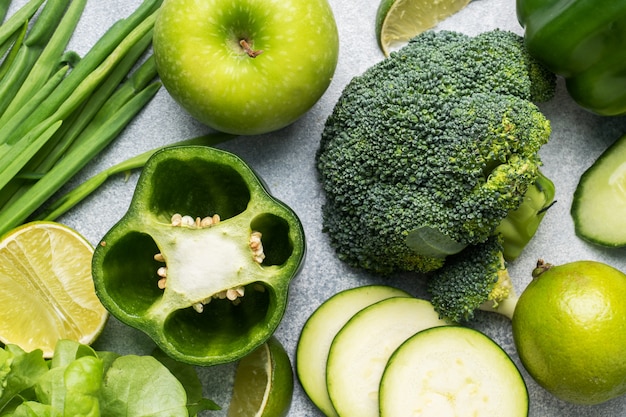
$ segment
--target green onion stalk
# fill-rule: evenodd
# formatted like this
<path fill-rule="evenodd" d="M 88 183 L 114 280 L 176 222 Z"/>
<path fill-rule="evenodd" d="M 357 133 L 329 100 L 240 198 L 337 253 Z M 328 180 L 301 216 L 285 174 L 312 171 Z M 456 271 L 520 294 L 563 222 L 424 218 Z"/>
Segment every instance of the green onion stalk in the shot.
<path fill-rule="evenodd" d="M 11 0 L 0 0 L 0 80 L 0 235 L 32 218 L 55 219 L 92 192 L 111 175 L 142 166 L 153 151 L 137 156 L 94 177 L 50 205 L 49 200 L 90 161 L 112 142 L 157 93 L 161 86 L 150 49 L 154 24 L 162 0 L 146 0 L 129 16 L 114 23 L 83 57 L 66 49 L 88 0 L 30 0 L 8 17 Z M 212 145 L 228 139 L 229 135 L 212 134 L 192 140 L 187 143 Z M 48 203 L 46 213 L 41 213 L 44 203 Z"/>

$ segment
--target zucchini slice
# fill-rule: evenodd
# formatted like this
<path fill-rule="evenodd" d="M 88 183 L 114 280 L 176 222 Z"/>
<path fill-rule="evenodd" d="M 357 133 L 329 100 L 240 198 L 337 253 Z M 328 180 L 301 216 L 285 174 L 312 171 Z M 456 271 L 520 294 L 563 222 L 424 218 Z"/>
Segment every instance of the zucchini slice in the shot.
<path fill-rule="evenodd" d="M 378 391 L 382 375 L 388 360 L 397 347 L 414 334 L 427 328 L 448 324 L 439 318 L 431 303 L 425 300 L 416 298 L 394 297 L 373 304 L 356 313 L 337 334 L 332 343 L 328 355 L 326 377 L 328 392 L 334 407 L 340 417 L 379 417 Z"/>
<path fill-rule="evenodd" d="M 388 362 L 383 374 L 380 387 L 380 417 L 431 416 L 485 416 L 524 417 L 528 415 L 529 404 L 527 388 L 520 372 L 505 351 L 487 336 L 476 330 L 464 327 L 448 326 L 424 330 L 411 337 L 396 350 Z"/>
<path fill-rule="evenodd" d="M 366 285 L 341 291 L 328 299 L 318 307 L 306 322 L 301 332 L 296 352 L 296 371 L 299 380 L 304 390 L 312 402 L 328 417 L 337 417 L 326 387 L 326 367 L 329 350 L 333 339 L 337 333 L 352 316 L 362 309 L 381 300 L 393 297 L 410 297 L 411 295 L 404 291 L 390 286 L 380 285 Z"/>
<path fill-rule="evenodd" d="M 574 193 L 571 211 L 577 236 L 584 240 L 594 244 L 610 247 L 621 247 L 626 246 L 626 136 L 623 136 L 605 150 L 595 162 L 584 172 Z"/>

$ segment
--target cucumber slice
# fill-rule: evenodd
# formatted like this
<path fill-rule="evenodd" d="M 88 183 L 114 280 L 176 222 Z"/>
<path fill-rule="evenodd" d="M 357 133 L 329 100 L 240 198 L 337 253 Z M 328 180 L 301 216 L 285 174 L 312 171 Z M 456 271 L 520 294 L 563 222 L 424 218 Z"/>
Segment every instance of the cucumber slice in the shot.
<path fill-rule="evenodd" d="M 626 245 L 626 136 L 623 136 L 605 150 L 589 169 L 584 172 L 575 191 L 571 211 L 577 236 L 591 243 L 611 247 L 622 247 Z"/>
<path fill-rule="evenodd" d="M 451 326 L 429 329 L 418 333 L 407 340 L 392 355 L 382 376 L 380 388 L 380 417 L 427 416 L 494 416 L 523 417 L 528 415 L 528 392 L 523 378 L 518 369 L 504 350 L 484 334 L 470 328 Z"/>
<path fill-rule="evenodd" d="M 381 285 L 367 285 L 342 291 L 328 299 L 316 309 L 306 322 L 300 335 L 296 353 L 296 372 L 303 388 L 313 403 L 328 417 L 336 417 L 337 413 L 334 409 L 326 387 L 326 364 L 331 343 L 336 334 L 351 317 L 362 309 L 376 302 L 392 297 L 411 297 L 409 293 L 393 287 Z"/>
<path fill-rule="evenodd" d="M 387 361 L 396 348 L 416 332 L 435 326 L 442 326 L 448 324 L 439 318 L 431 303 L 423 299 L 395 297 L 384 300 L 367 307 L 355 314 L 337 334 L 330 347 L 327 366 L 327 388 L 334 408 L 341 417 L 379 417 L 378 391 L 381 378 Z"/>

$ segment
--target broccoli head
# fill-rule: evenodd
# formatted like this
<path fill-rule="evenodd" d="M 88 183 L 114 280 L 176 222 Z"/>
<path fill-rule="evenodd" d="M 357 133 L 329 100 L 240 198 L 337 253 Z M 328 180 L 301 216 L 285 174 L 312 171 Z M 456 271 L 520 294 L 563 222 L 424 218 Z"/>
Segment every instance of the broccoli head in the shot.
<path fill-rule="evenodd" d="M 554 94 L 555 77 L 533 60 L 525 49 L 522 37 L 510 32 L 496 30 L 473 37 L 450 31 L 426 32 L 416 37 L 405 47 L 351 80 L 346 86 L 325 125 L 316 158 L 321 183 L 326 195 L 323 211 L 323 227 L 339 257 L 351 265 L 384 274 L 400 270 L 426 272 L 442 267 L 446 257 L 487 240 L 506 217 L 524 203 L 526 193 L 540 175 L 538 150 L 550 137 L 550 124 L 533 102 L 550 98 Z"/>

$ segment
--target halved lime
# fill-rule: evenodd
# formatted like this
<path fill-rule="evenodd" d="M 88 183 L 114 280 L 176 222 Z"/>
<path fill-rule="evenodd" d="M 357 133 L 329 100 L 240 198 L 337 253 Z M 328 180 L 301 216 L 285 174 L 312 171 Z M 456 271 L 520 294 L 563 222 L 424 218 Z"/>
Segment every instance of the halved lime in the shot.
<path fill-rule="evenodd" d="M 421 33 L 436 26 L 440 22 L 461 10 L 468 4 L 470 0 L 381 0 L 376 17 L 376 34 L 380 48 L 386 56 L 394 49 Z"/>
<path fill-rule="evenodd" d="M 237 366 L 233 388 L 233 395 L 228 410 L 228 417 L 282 417 L 286 416 L 291 404 L 294 385 L 293 371 L 290 360 L 284 348 L 273 335 L 269 340 L 251 353 L 240 360 Z"/>
<path fill-rule="evenodd" d="M 41 349 L 46 357 L 51 357 L 59 339 L 68 339 L 90 345 L 99 335 L 106 323 L 109 314 L 96 296 L 91 273 L 91 261 L 94 247 L 76 231 L 64 225 L 54 222 L 32 222 L 14 229 L 6 234 L 0 241 L 0 333 L 0 342 L 7 344 L 16 344 L 26 351 Z"/>

